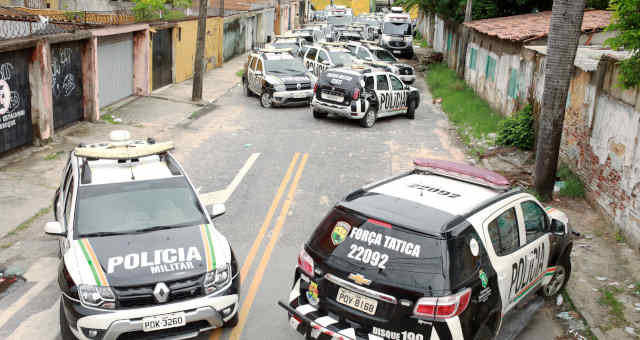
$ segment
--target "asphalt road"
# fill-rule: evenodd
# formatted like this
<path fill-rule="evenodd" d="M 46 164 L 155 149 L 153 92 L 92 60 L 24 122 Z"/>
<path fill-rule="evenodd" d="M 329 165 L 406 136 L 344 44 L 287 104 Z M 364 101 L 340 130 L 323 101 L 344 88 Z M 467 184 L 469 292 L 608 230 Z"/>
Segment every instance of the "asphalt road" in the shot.
<path fill-rule="evenodd" d="M 257 97 L 248 98 L 243 95 L 241 87 L 237 87 L 216 102 L 209 112 L 175 131 L 176 154 L 202 194 L 225 190 L 227 213 L 213 222 L 228 238 L 242 267 L 241 322 L 234 330 L 215 331 L 199 339 L 303 339 L 289 327 L 286 315 L 276 304 L 279 299 L 286 299 L 292 283 L 293 272 L 299 250 L 317 224 L 335 202 L 351 191 L 367 183 L 408 169 L 415 157 L 434 157 L 464 161 L 465 156 L 452 137 L 446 117 L 430 105 L 430 97 L 422 95 L 423 101 L 417 110 L 415 120 L 409 120 L 402 116 L 380 119 L 372 129 L 362 129 L 357 122 L 334 118 L 315 120 L 307 107 L 269 109 L 261 108 Z M 0 300 L 0 305 L 15 306 L 11 319 L 0 325 L 0 338 L 17 339 L 58 339 L 57 300 L 59 295 L 54 270 L 35 270 L 43 283 L 35 295 L 32 283 L 21 285 Z M 562 332 L 550 312 L 542 310 L 518 339 L 553 339 Z M 38 236 L 26 243 L 38 248 L 35 263 L 46 263 L 56 256 L 55 241 Z M 417 86 L 425 93 L 424 81 L 418 79 Z"/>

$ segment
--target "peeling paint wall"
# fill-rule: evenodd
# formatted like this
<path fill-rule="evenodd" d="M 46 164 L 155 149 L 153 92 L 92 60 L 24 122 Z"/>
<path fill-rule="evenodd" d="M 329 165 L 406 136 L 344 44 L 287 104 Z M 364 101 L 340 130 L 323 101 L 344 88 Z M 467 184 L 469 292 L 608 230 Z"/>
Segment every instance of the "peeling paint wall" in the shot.
<path fill-rule="evenodd" d="M 235 56 L 246 52 L 247 19 L 243 17 L 236 17 L 234 18 L 226 18 L 224 24 L 223 60 L 226 62 Z"/>
<path fill-rule="evenodd" d="M 175 82 L 179 83 L 185 80 L 192 78 L 195 58 L 197 34 L 197 19 L 193 19 L 177 22 L 177 26 L 173 30 L 173 39 L 175 70 Z M 207 71 L 221 65 L 223 61 L 222 56 L 222 27 L 223 19 L 216 17 L 208 17 L 207 22 L 205 49 L 205 59 Z"/>

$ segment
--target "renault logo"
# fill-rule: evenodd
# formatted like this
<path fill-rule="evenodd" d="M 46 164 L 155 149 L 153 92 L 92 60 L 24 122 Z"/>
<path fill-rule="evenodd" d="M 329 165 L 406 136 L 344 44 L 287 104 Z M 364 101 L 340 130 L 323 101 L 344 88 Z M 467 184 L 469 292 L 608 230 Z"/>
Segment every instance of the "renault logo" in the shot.
<path fill-rule="evenodd" d="M 158 303 L 163 303 L 167 302 L 168 299 L 170 294 L 170 290 L 164 282 L 157 283 L 154 289 L 153 294 L 155 298 Z"/>
<path fill-rule="evenodd" d="M 297 89 L 300 90 L 301 88 L 301 84 L 299 83 L 297 83 Z"/>
<path fill-rule="evenodd" d="M 352 280 L 357 284 L 362 285 L 370 285 L 371 281 L 371 280 L 365 278 L 363 275 L 359 274 L 358 274 L 353 273 L 349 274 L 348 278 Z"/>

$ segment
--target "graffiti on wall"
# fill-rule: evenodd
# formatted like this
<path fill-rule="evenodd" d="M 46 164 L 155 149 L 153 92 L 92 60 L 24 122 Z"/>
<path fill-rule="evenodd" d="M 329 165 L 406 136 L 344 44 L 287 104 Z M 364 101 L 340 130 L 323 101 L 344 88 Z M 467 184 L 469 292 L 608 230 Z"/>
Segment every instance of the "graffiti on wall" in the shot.
<path fill-rule="evenodd" d="M 33 137 L 30 107 L 30 92 L 27 60 L 29 59 L 30 53 L 29 49 L 21 51 L 5 53 L 0 54 L 0 152 L 4 152 L 18 146 L 30 143 Z"/>

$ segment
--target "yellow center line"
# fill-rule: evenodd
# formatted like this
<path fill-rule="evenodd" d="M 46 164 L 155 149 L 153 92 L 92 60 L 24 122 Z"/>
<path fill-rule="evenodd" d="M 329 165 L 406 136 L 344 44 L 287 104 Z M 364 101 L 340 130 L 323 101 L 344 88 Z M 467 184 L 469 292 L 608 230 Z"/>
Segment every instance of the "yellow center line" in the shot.
<path fill-rule="evenodd" d="M 240 270 L 240 282 L 243 283 L 248 274 L 259 247 L 262 242 L 276 210 L 293 173 L 293 171 L 300 155 L 300 154 L 296 152 L 293 157 L 290 163 L 287 171 L 278 189 L 260 229 Z M 218 340 L 222 333 L 222 329 L 215 329 L 210 336 L 210 340 Z"/>
<path fill-rule="evenodd" d="M 308 158 L 308 154 L 304 154 L 301 161 L 289 191 L 288 191 L 286 199 L 283 204 L 282 209 L 272 233 L 272 237 L 266 247 L 246 297 L 240 311 L 239 320 L 239 324 L 232 330 L 229 340 L 238 340 L 242 334 L 250 310 L 258 290 L 261 284 L 263 276 L 280 233 L 286 220 L 287 214 L 294 197 L 295 192 L 304 168 Z"/>

